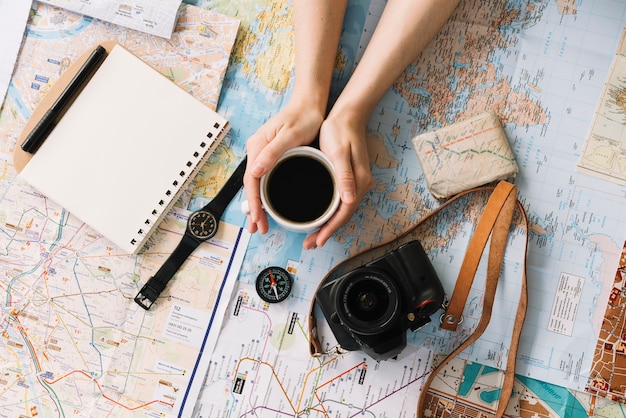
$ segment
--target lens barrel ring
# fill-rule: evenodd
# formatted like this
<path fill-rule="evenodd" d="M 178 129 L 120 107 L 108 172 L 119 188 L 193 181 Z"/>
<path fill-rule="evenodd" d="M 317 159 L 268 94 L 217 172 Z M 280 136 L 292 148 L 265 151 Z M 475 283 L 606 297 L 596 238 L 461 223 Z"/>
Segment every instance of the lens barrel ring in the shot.
<path fill-rule="evenodd" d="M 343 278 L 336 294 L 336 312 L 342 324 L 352 332 L 364 335 L 376 335 L 397 324 L 400 313 L 400 291 L 394 279 L 387 273 L 380 269 L 372 267 L 362 267 L 353 271 Z"/>

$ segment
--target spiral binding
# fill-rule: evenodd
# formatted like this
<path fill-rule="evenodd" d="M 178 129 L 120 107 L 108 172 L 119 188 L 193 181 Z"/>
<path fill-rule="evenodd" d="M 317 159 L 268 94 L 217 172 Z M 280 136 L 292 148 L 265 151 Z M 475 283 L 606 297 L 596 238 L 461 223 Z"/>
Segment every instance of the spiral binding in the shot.
<path fill-rule="evenodd" d="M 230 127 L 227 121 L 223 126 L 219 122 L 215 122 L 212 130 L 208 132 L 206 136 L 209 141 L 204 140 L 199 143 L 198 150 L 193 153 L 193 158 L 187 161 L 184 169 L 181 170 L 173 180 L 170 187 L 164 192 L 164 197 L 158 201 L 151 213 L 144 221 L 144 227 L 138 229 L 135 237 L 130 240 L 130 244 L 134 246 L 140 245 L 144 245 L 143 251 L 151 245 L 145 245 L 145 243 L 149 238 L 146 234 L 150 234 L 155 226 L 159 224 L 172 207 L 203 165 L 226 134 Z"/>

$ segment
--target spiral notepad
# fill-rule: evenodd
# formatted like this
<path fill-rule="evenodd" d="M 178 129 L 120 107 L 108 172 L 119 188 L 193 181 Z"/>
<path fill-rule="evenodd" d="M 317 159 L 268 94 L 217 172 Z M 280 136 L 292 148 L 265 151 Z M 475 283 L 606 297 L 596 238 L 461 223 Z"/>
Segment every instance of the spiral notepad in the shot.
<path fill-rule="evenodd" d="M 121 46 L 116 45 L 58 124 L 20 174 L 26 181 L 128 253 L 138 253 L 158 224 L 178 198 L 183 190 L 228 131 L 229 125 L 226 120 Z"/>

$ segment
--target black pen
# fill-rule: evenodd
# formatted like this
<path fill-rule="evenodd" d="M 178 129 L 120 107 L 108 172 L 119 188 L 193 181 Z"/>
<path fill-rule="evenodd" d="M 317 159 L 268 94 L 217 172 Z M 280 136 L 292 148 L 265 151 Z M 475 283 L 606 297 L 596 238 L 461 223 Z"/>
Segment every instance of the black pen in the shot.
<path fill-rule="evenodd" d="M 21 146 L 22 150 L 31 154 L 35 152 L 45 140 L 52 130 L 56 125 L 61 117 L 93 74 L 98 69 L 106 54 L 106 50 L 103 46 L 99 45 L 89 56 L 85 62 L 60 95 L 35 126 L 25 139 Z"/>

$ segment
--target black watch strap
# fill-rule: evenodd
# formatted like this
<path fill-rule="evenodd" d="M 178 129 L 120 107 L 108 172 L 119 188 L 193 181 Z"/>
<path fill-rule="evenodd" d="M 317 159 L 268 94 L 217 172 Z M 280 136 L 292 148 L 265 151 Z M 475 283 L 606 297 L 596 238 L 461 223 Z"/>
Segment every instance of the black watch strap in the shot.
<path fill-rule="evenodd" d="M 150 278 L 135 297 L 134 301 L 147 311 L 157 299 L 166 286 L 169 281 L 174 275 L 190 255 L 198 246 L 201 242 L 190 235 L 186 232 L 180 242 L 172 253 L 158 270 L 155 275 Z"/>
<path fill-rule="evenodd" d="M 166 286 L 169 281 L 199 244 L 205 240 L 192 236 L 188 227 L 180 242 L 155 275 L 150 278 L 135 297 L 134 301 L 147 311 L 157 299 Z M 243 177 L 245 172 L 247 161 L 247 157 L 245 157 L 224 185 L 213 199 L 199 211 L 209 211 L 214 215 L 217 223 L 228 205 L 243 185 Z"/>
<path fill-rule="evenodd" d="M 218 221 L 231 201 L 241 188 L 243 184 L 243 178 L 245 173 L 247 162 L 247 155 L 241 162 L 227 181 L 210 202 L 201 209 L 212 213 Z"/>

